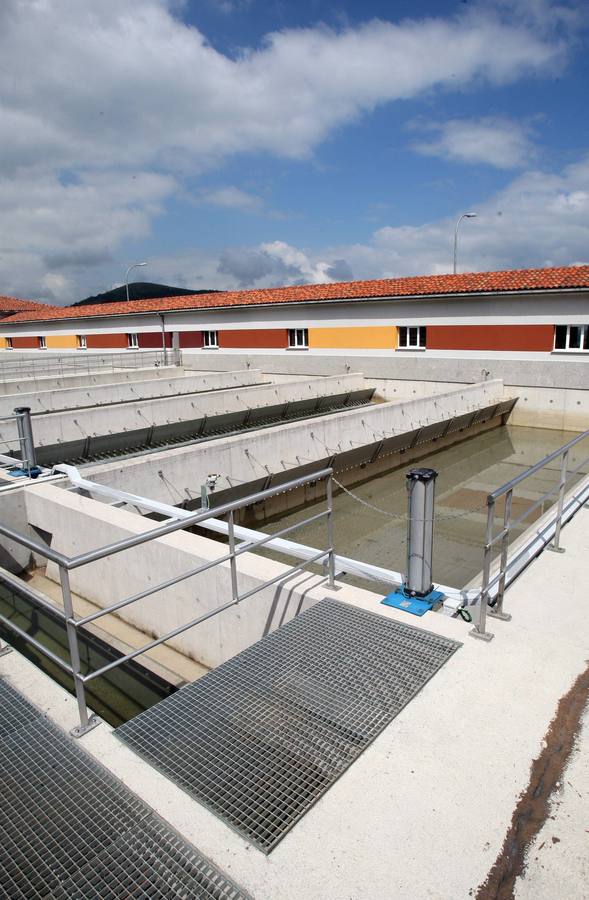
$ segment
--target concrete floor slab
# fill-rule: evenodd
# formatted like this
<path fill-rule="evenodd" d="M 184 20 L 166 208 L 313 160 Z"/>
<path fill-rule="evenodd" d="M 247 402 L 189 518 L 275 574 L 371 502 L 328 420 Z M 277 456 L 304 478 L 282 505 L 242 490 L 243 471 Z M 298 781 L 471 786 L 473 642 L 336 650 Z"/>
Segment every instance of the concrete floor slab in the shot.
<path fill-rule="evenodd" d="M 586 611 L 586 561 L 589 550 L 589 510 L 582 509 L 562 533 L 565 555 L 543 554 L 507 592 L 506 607 L 513 615 L 512 623 L 492 622 L 496 638 L 489 645 L 466 638 L 467 624 L 428 614 L 422 626 L 463 639 L 465 644 L 289 834 L 269 857 L 265 857 L 118 742 L 104 724 L 84 737 L 83 744 L 182 833 L 259 900 L 362 900 L 379 898 L 453 900 L 474 895 L 500 852 L 517 799 L 528 783 L 531 761 L 537 756 L 559 700 L 586 666 L 589 621 Z M 0 659 L 0 668 L 30 699 L 63 724 L 75 724 L 75 702 L 15 653 Z M 530 871 L 531 891 L 521 897 L 584 897 L 574 892 L 583 881 L 570 881 L 572 893 L 549 893 L 559 875 Z M 558 836 L 564 845 L 571 830 L 578 832 L 587 813 L 571 797 L 558 822 Z M 361 605 L 375 601 L 348 587 L 337 598 Z M 403 616 L 401 612 L 378 607 L 385 616 Z"/>

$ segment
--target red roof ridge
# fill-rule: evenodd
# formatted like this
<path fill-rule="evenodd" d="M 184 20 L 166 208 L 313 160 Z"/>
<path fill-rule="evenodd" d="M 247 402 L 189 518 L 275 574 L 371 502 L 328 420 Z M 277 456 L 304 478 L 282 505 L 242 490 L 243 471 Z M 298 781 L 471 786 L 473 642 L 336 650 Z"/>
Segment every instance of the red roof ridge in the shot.
<path fill-rule="evenodd" d="M 40 316 L 38 310 L 25 311 L 3 319 L 2 323 L 84 318 L 141 313 L 173 311 L 188 309 L 225 308 L 276 303 L 314 302 L 386 297 L 408 297 L 524 291 L 589 288 L 589 263 L 573 266 L 507 270 L 376 279 L 255 289 L 155 298 L 126 302 L 97 304 L 74 307 L 58 307 L 42 306 L 44 315 Z"/>

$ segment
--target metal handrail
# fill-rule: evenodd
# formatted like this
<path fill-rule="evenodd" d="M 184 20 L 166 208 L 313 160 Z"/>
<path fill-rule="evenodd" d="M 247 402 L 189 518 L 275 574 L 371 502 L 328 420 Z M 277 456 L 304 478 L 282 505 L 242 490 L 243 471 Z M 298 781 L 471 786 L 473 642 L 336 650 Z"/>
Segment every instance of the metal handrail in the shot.
<path fill-rule="evenodd" d="M 334 553 L 332 468 L 325 468 L 316 472 L 228 503 L 181 518 L 171 520 L 156 528 L 85 553 L 69 557 L 0 523 L 0 534 L 57 564 L 62 592 L 63 610 L 62 617 L 66 625 L 70 664 L 60 661 L 60 665 L 72 674 L 81 724 L 72 730 L 73 735 L 79 737 L 99 723 L 96 717 L 88 715 L 84 685 L 89 681 L 228 609 L 267 587 L 282 582 L 315 563 L 323 561 L 328 589 L 335 589 L 335 558 Z M 186 528 L 223 515 L 228 515 L 228 534 L 229 552 L 221 556 L 81 618 L 75 618 L 69 576 L 69 571 Z M 231 600 L 94 671 L 82 676 L 78 640 L 78 629 L 92 621 L 147 597 L 225 562 L 230 562 L 231 588 Z M 239 592 L 236 561 L 237 557 L 321 518 L 327 518 L 328 547 L 282 573 L 242 593 Z M 274 534 L 236 546 L 234 528 L 234 511 L 310 483 L 324 480 L 326 484 L 327 509 L 289 526 Z M 55 661 L 54 655 L 24 631 L 0 614 L 0 620 L 37 649 Z"/>
<path fill-rule="evenodd" d="M 160 365 L 181 365 L 182 355 L 181 350 L 163 348 L 155 350 L 129 349 L 118 353 L 78 351 L 63 354 L 52 354 L 45 351 L 32 351 L 34 355 L 15 356 L 3 354 L 0 359 L 0 382 L 12 381 L 20 377 L 34 379 L 43 376 L 63 376 L 73 374 L 88 374 L 138 368 L 145 366 Z"/>
<path fill-rule="evenodd" d="M 561 447 L 549 454 L 508 482 L 488 495 L 494 501 L 504 494 L 543 468 L 549 463 L 558 458 L 565 452 L 585 438 L 589 435 L 589 429 L 574 438 Z"/>
<path fill-rule="evenodd" d="M 589 460 L 588 456 L 571 472 L 568 468 L 568 458 L 570 449 L 589 436 L 589 430 L 586 430 L 515 477 L 487 495 L 487 519 L 484 550 L 482 582 L 479 598 L 479 618 L 470 633 L 475 637 L 488 640 L 494 636 L 486 630 L 487 606 L 491 607 L 488 614 L 496 618 L 508 620 L 512 617 L 503 611 L 503 605 L 507 575 L 509 543 L 511 531 L 520 524 L 549 497 L 558 494 L 557 507 L 553 523 L 555 527 L 553 541 L 546 547 L 552 551 L 561 553 L 565 551 L 560 546 L 560 542 L 566 486 L 580 471 Z M 546 492 L 538 499 L 529 505 L 523 513 L 513 520 L 511 516 L 513 493 L 516 487 L 557 459 L 561 459 L 559 484 Z M 502 529 L 494 536 L 496 501 L 501 497 L 505 497 Z M 500 559 L 498 572 L 491 579 L 491 566 L 494 546 L 500 542 Z M 498 583 L 496 598 L 491 601 L 490 588 Z"/>

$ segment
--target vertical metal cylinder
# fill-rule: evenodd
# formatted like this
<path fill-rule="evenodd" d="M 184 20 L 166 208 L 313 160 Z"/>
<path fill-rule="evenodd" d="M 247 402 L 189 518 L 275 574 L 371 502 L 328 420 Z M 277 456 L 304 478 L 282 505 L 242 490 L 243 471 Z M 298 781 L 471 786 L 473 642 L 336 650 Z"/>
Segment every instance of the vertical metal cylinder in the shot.
<path fill-rule="evenodd" d="M 434 524 L 435 480 L 439 472 L 429 468 L 411 469 L 406 478 L 408 497 L 407 577 L 405 588 L 411 595 L 424 597 L 433 590 L 432 569 Z"/>
<path fill-rule="evenodd" d="M 31 422 L 30 407 L 19 407 L 14 409 L 21 449 L 22 468 L 30 470 L 36 466 L 36 458 L 32 427 Z"/>

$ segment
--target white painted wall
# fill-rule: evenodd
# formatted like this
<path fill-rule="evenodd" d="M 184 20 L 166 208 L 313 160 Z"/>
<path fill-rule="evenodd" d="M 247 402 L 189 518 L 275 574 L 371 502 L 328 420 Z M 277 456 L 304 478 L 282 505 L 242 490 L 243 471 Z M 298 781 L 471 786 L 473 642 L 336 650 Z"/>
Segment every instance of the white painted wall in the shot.
<path fill-rule="evenodd" d="M 352 300 L 292 304 L 282 303 L 266 306 L 234 307 L 226 309 L 196 309 L 165 313 L 165 327 L 167 332 L 218 329 L 312 327 L 357 327 L 363 325 L 406 325 L 415 324 L 446 325 L 469 324 L 572 324 L 585 323 L 587 316 L 587 293 L 580 291 L 543 292 L 492 294 L 477 297 L 461 296 L 455 297 Z M 46 322 L 0 324 L 0 335 L 70 334 L 74 333 L 97 334 L 112 332 L 161 332 L 161 323 L 158 314 L 136 314 L 128 316 L 110 316 Z"/>

